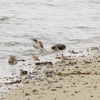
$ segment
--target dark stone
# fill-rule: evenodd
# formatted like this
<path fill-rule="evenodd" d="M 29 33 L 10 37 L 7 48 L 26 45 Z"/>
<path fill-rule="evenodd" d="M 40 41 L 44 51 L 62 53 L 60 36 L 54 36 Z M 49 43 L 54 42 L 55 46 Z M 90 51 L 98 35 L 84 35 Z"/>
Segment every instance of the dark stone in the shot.
<path fill-rule="evenodd" d="M 56 44 L 50 48 L 54 49 L 53 50 L 57 48 L 60 50 L 62 50 L 66 49 L 66 46 L 63 44 Z"/>
<path fill-rule="evenodd" d="M 79 68 L 79 66 L 75 66 L 75 68 Z"/>
<path fill-rule="evenodd" d="M 20 74 L 22 75 L 26 75 L 28 72 L 25 70 L 26 71 L 20 70 L 21 71 Z"/>

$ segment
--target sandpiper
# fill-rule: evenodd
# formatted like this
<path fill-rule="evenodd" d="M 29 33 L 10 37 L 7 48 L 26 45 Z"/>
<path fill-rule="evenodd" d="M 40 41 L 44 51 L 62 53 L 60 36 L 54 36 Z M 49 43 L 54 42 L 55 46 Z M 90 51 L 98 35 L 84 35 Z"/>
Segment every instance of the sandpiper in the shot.
<path fill-rule="evenodd" d="M 45 47 L 44 46 L 42 42 L 37 40 L 38 39 L 33 39 L 36 44 L 37 45 L 33 45 L 34 48 L 39 51 L 40 54 L 45 55 L 47 53 L 49 52 L 43 48 Z"/>
<path fill-rule="evenodd" d="M 18 61 L 14 56 L 10 56 L 9 60 L 8 61 L 9 64 L 14 65 L 18 63 Z"/>
<path fill-rule="evenodd" d="M 34 45 L 33 46 L 36 50 L 41 51 L 46 50 L 43 48 L 43 44 L 40 40 L 39 43 L 40 44 Z"/>
<path fill-rule="evenodd" d="M 69 60 L 67 57 L 62 54 L 60 55 L 62 55 L 61 59 L 64 60 Z"/>
<path fill-rule="evenodd" d="M 37 40 L 38 39 L 33 39 L 36 44 L 36 46 L 34 45 L 32 46 L 36 49 L 43 49 L 44 47 L 42 42 Z"/>
<path fill-rule="evenodd" d="M 55 47 L 54 50 L 56 52 L 60 51 L 59 50 L 59 48 Z"/>
<path fill-rule="evenodd" d="M 33 46 L 36 50 L 40 50 L 40 48 L 38 46 L 34 45 Z"/>
<path fill-rule="evenodd" d="M 32 53 L 33 60 L 38 61 L 40 61 L 38 57 L 33 54 Z"/>

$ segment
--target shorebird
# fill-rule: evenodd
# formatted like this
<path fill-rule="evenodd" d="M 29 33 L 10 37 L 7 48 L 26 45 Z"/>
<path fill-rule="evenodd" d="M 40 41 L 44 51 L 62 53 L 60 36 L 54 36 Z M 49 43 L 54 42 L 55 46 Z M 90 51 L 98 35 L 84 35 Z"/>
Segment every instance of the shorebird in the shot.
<path fill-rule="evenodd" d="M 37 45 L 33 45 L 34 48 L 39 51 L 40 54 L 45 55 L 47 52 L 48 54 L 48 51 L 44 49 L 44 47 L 43 42 L 36 40 L 38 39 L 33 39 L 36 44 Z"/>
<path fill-rule="evenodd" d="M 39 47 L 41 46 L 34 45 L 33 46 L 39 53 L 40 54 L 45 55 L 47 51 L 48 50 L 44 50 L 46 49 Z"/>
<path fill-rule="evenodd" d="M 40 50 L 40 48 L 38 46 L 34 45 L 33 46 L 36 50 Z"/>
<path fill-rule="evenodd" d="M 14 65 L 18 63 L 18 61 L 14 56 L 10 56 L 9 60 L 8 61 L 9 64 Z"/>
<path fill-rule="evenodd" d="M 55 52 L 58 52 L 59 50 L 58 46 L 57 48 L 56 46 L 54 49 Z"/>
<path fill-rule="evenodd" d="M 38 61 L 40 61 L 38 57 L 33 54 L 32 53 L 33 60 Z"/>
<path fill-rule="evenodd" d="M 37 45 L 33 45 L 33 46 L 35 49 L 41 51 L 46 49 L 43 48 L 43 44 L 40 40 Z"/>
<path fill-rule="evenodd" d="M 37 49 L 43 49 L 44 47 L 42 42 L 37 40 L 38 39 L 33 39 L 33 40 L 36 44 L 36 46 L 33 45 L 34 48 Z"/>
<path fill-rule="evenodd" d="M 62 54 L 60 55 L 62 55 L 61 59 L 64 60 L 69 60 L 67 57 Z"/>

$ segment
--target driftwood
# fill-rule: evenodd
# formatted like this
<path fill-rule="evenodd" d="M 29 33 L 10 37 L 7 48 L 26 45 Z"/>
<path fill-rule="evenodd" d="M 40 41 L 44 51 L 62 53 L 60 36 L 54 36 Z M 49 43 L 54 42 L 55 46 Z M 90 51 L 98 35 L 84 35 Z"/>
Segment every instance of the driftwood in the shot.
<path fill-rule="evenodd" d="M 58 72 L 54 74 L 60 76 L 64 76 L 77 75 L 100 75 L 100 73 L 94 72 L 96 73 L 87 72 L 83 72 L 78 71 L 70 73 L 66 73 Z"/>
<path fill-rule="evenodd" d="M 21 83 L 21 80 L 15 80 L 17 81 L 5 83 L 3 84 L 8 85 L 9 84 L 10 85 L 18 83 Z"/>
<path fill-rule="evenodd" d="M 34 64 L 37 65 L 47 65 L 48 64 L 53 65 L 53 63 L 49 61 L 50 62 L 46 61 L 44 62 L 38 62 Z"/>
<path fill-rule="evenodd" d="M 93 73 L 83 72 L 81 73 L 70 73 L 64 74 L 64 76 L 71 75 L 100 75 L 100 74 L 96 73 Z"/>

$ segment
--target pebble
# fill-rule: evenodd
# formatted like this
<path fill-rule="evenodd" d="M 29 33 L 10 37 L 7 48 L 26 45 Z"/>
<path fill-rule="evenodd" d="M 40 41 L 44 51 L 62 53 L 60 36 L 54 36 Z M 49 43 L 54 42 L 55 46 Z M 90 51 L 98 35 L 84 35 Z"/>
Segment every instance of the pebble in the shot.
<path fill-rule="evenodd" d="M 62 91 L 65 93 L 66 93 L 66 91 Z"/>
<path fill-rule="evenodd" d="M 45 73 L 45 76 L 48 77 L 53 77 L 52 73 Z"/>
<path fill-rule="evenodd" d="M 30 94 L 29 93 L 25 93 L 25 96 L 29 96 Z"/>
<path fill-rule="evenodd" d="M 78 93 L 78 91 L 75 91 L 75 93 Z"/>
<path fill-rule="evenodd" d="M 73 96 L 74 96 L 74 94 L 70 94 Z"/>
<path fill-rule="evenodd" d="M 90 96 L 93 97 L 93 95 Z"/>
<path fill-rule="evenodd" d="M 57 83 L 59 81 L 57 80 L 53 80 L 53 83 Z"/>
<path fill-rule="evenodd" d="M 58 86 L 55 88 L 62 88 L 62 86 Z"/>
<path fill-rule="evenodd" d="M 70 77 L 73 78 L 73 76 Z"/>
<path fill-rule="evenodd" d="M 55 89 L 51 89 L 51 91 L 58 91 Z"/>
<path fill-rule="evenodd" d="M 75 68 L 79 68 L 79 66 L 75 66 Z"/>

